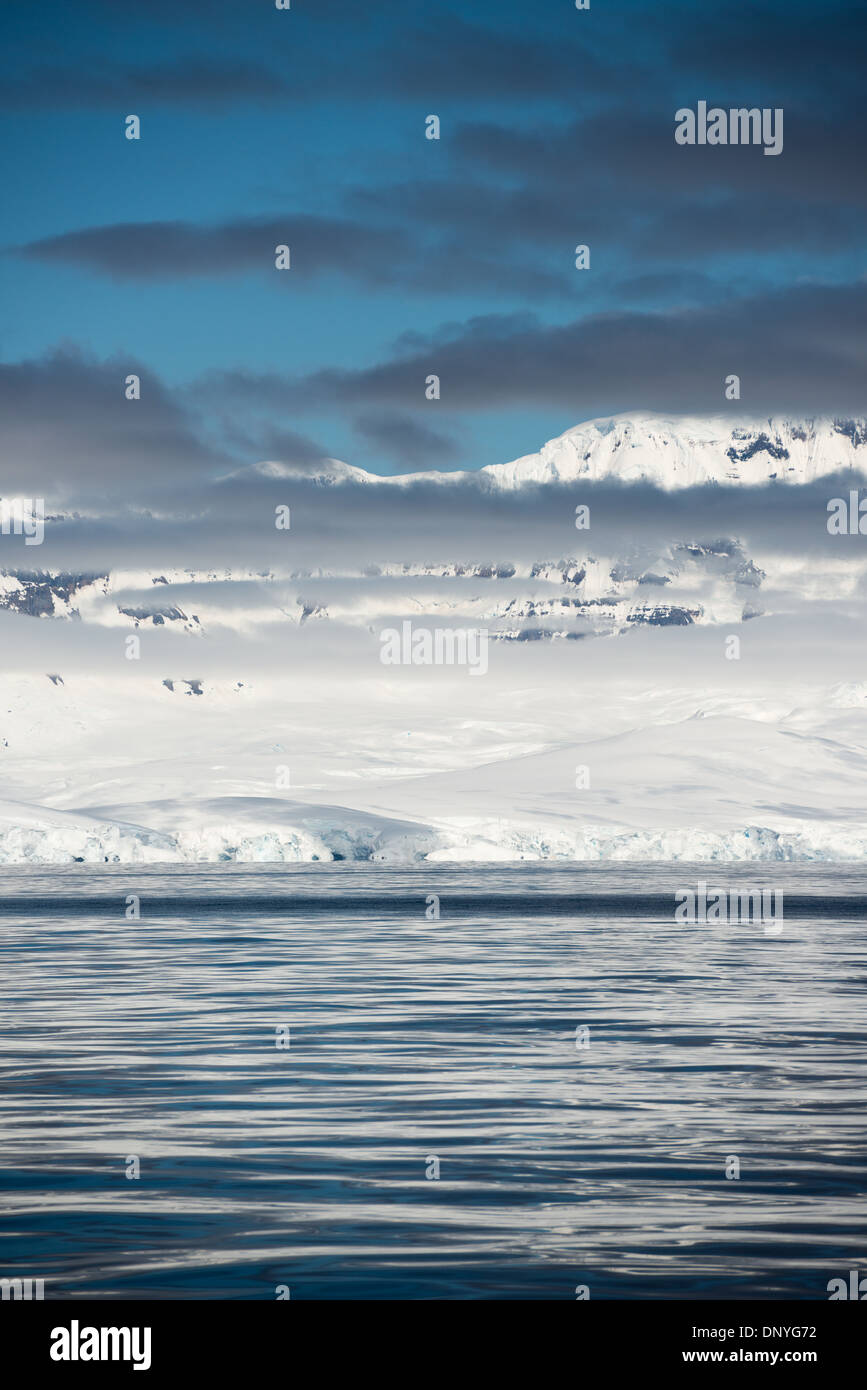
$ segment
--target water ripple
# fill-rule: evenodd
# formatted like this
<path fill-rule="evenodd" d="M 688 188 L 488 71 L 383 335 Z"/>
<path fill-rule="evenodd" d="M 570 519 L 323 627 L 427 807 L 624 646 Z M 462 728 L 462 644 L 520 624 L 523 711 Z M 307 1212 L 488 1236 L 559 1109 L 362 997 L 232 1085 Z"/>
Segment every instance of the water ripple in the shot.
<path fill-rule="evenodd" d="M 682 928 L 646 905 L 713 873 L 669 866 L 389 870 L 347 865 L 267 868 L 21 871 L 3 878 L 0 941 L 5 984 L 0 1026 L 1 1274 L 45 1277 L 47 1296 L 272 1299 L 283 1284 L 298 1298 L 572 1298 L 579 1283 L 595 1297 L 825 1298 L 827 1281 L 857 1266 L 865 1254 L 865 878 L 861 871 L 760 865 L 760 881 L 786 890 L 786 929 L 773 938 L 750 926 Z M 719 882 L 756 880 L 756 866 L 724 866 Z M 142 893 L 142 919 L 124 919 L 127 893 Z M 789 902 L 810 899 L 821 908 L 789 920 Z M 441 893 L 441 919 L 425 918 L 426 894 Z M 726 1179 L 727 1156 L 737 1155 L 741 1177 Z M 140 1161 L 140 1179 L 124 1176 L 131 1155 Z M 590 1029 L 587 1047 L 576 1047 L 576 1027 Z M 290 1047 L 277 1048 L 278 1028 L 289 1028 Z M 424 1176 L 436 1156 L 440 1178 Z"/>

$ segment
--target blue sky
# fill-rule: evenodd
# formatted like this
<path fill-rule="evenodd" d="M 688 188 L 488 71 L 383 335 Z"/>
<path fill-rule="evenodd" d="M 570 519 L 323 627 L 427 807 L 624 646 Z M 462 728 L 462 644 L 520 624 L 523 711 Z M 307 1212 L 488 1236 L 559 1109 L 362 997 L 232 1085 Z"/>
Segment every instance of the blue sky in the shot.
<path fill-rule="evenodd" d="M 336 455 L 378 472 L 479 466 L 529 452 L 581 419 L 631 408 L 705 411 L 723 403 L 723 375 L 741 373 L 744 408 L 760 416 L 801 403 L 809 414 L 863 409 L 865 122 L 861 92 L 867 33 L 863 5 L 756 2 L 717 7 L 594 0 L 588 12 L 558 3 L 408 3 L 295 0 L 287 13 L 262 0 L 154 0 L 146 6 L 6 2 L 0 19 L 4 72 L 0 105 L 0 169 L 4 190 L 0 399 L 64 402 L 81 370 L 92 373 L 92 430 L 100 432 L 98 384 L 130 366 L 165 406 L 152 447 L 173 429 L 172 458 L 182 458 L 184 431 L 213 453 L 213 471 L 265 457 Z M 785 150 L 771 159 L 759 148 L 683 149 L 673 143 L 675 109 L 698 101 L 785 109 Z M 274 270 L 275 237 L 293 246 L 292 271 Z M 442 400 L 424 400 L 426 371 L 442 376 Z M 124 139 L 124 118 L 133 111 L 142 121 L 141 141 Z M 575 244 L 591 245 L 591 270 L 574 269 Z M 425 140 L 425 116 L 440 116 L 441 140 Z"/>

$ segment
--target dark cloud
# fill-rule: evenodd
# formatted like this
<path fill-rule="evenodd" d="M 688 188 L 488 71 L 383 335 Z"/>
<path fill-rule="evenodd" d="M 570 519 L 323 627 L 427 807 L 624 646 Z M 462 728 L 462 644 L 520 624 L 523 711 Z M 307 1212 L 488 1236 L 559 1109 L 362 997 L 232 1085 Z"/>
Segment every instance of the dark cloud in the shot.
<path fill-rule="evenodd" d="M 497 6 L 491 25 L 476 24 L 454 13 L 430 14 L 427 23 L 395 36 L 395 50 L 383 52 L 373 74 L 373 87 L 392 95 L 433 102 L 431 109 L 458 96 L 480 99 L 502 98 L 512 102 L 537 97 L 565 96 L 580 101 L 583 93 L 609 92 L 613 82 L 634 79 L 641 69 L 632 55 L 608 53 L 603 47 L 595 52 L 587 37 L 565 27 L 557 34 L 509 30 L 507 13 Z"/>
<path fill-rule="evenodd" d="M 719 280 L 707 274 L 687 269 L 674 269 L 645 272 L 623 278 L 612 285 L 612 293 L 618 298 L 628 302 L 662 300 L 675 305 L 681 302 L 712 302 L 720 299 L 722 286 Z"/>
<path fill-rule="evenodd" d="M 300 470 L 316 468 L 331 455 L 307 435 L 265 419 L 244 424 L 232 413 L 224 413 L 218 416 L 209 408 L 205 423 L 210 434 L 215 435 L 237 456 L 248 461 L 270 460 L 289 464 Z M 192 404 L 195 398 L 195 391 L 182 393 Z"/>
<path fill-rule="evenodd" d="M 111 495 L 138 499 L 169 483 L 200 478 L 230 462 L 223 450 L 203 445 L 190 416 L 154 374 L 131 357 L 100 361 L 72 349 L 58 351 L 40 360 L 0 365 L 0 486 L 5 490 L 74 501 Z M 130 374 L 141 377 L 141 399 L 126 400 L 125 381 Z"/>
<path fill-rule="evenodd" d="M 257 459 L 274 460 L 291 464 L 297 468 L 315 468 L 330 456 L 324 449 L 308 437 L 293 430 L 267 425 L 258 433 L 244 442 L 244 451 L 247 456 Z"/>
<path fill-rule="evenodd" d="M 399 413 L 386 411 L 363 414 L 354 423 L 360 435 L 390 460 L 397 463 L 401 472 L 412 472 L 440 466 L 458 458 L 461 452 L 455 440 L 414 417 Z"/>
<path fill-rule="evenodd" d="M 674 142 L 674 107 L 669 112 L 624 109 L 565 127 L 528 131 L 492 124 L 463 124 L 453 137 L 458 173 L 367 185 L 345 192 L 345 216 L 323 217 L 297 212 L 231 220 L 215 225 L 183 221 L 150 221 L 88 227 L 36 240 L 13 249 L 43 263 L 66 264 L 126 280 L 273 272 L 275 246 L 288 244 L 293 256 L 292 285 L 308 285 L 312 277 L 333 272 L 367 286 L 408 286 L 431 295 L 479 291 L 512 298 L 587 300 L 598 305 L 617 303 L 624 260 L 639 258 L 641 275 L 683 273 L 685 256 L 696 267 L 738 256 L 748 261 L 753 284 L 779 279 L 775 258 L 786 253 L 808 266 L 860 251 L 867 171 L 861 152 L 867 140 L 867 121 L 788 112 L 784 153 L 769 159 L 753 147 L 680 147 Z M 588 243 L 603 273 L 588 281 L 573 273 L 573 247 Z M 707 298 L 696 283 L 696 301 Z"/>
<path fill-rule="evenodd" d="M 142 66 L 104 55 L 76 65 L 56 62 L 9 74 L 0 94 L 0 104 L 11 108 L 33 106 L 103 106 L 131 100 L 205 107 L 231 101 L 375 99 L 447 104 L 458 98 L 475 101 L 549 99 L 556 94 L 574 100 L 576 93 L 606 94 L 614 82 L 637 77 L 642 68 L 631 55 L 616 54 L 566 25 L 556 34 L 522 27 L 523 11 L 511 16 L 498 5 L 486 25 L 446 9 L 434 14 L 428 5 L 413 7 L 377 1 L 376 22 L 390 26 L 386 41 L 369 42 L 370 15 L 355 3 L 295 5 L 291 16 L 274 15 L 273 0 L 256 9 L 248 4 L 219 4 L 214 0 L 188 0 L 183 4 L 153 0 L 130 20 L 176 26 L 188 45 L 194 25 L 199 28 L 199 51 L 166 63 Z M 207 55 L 215 24 L 234 29 L 241 52 L 232 62 Z M 76 18 L 82 35 L 99 35 L 104 16 L 97 7 L 89 26 L 86 7 L 78 6 Z M 247 59 L 242 54 L 250 43 L 273 50 L 281 68 Z M 68 5 L 62 5 L 64 28 L 75 27 Z"/>
<path fill-rule="evenodd" d="M 77 265 L 124 280 L 145 280 L 163 277 L 220 274 L 254 270 L 273 275 L 294 275 L 296 279 L 325 272 L 353 274 L 373 284 L 391 281 L 412 248 L 404 233 L 387 229 L 375 229 L 336 219 L 290 214 L 284 217 L 244 218 L 209 227 L 181 221 L 116 224 L 83 229 L 38 240 L 16 250 L 34 260 Z M 289 245 L 292 269 L 283 273 L 275 271 L 275 247 Z"/>
<path fill-rule="evenodd" d="M 12 249 L 14 253 L 39 262 L 76 266 L 119 280 L 141 281 L 168 278 L 235 274 L 256 271 L 275 277 L 275 247 L 286 244 L 291 250 L 291 285 L 305 284 L 321 274 L 343 275 L 367 286 L 410 286 L 438 294 L 483 287 L 501 292 L 550 295 L 563 292 L 565 274 L 553 272 L 525 257 L 523 265 L 503 256 L 493 222 L 487 239 L 478 236 L 473 245 L 466 235 L 430 237 L 430 228 L 420 221 L 409 227 L 370 225 L 358 220 L 288 214 L 282 217 L 244 218 L 214 226 L 177 221 L 116 224 L 83 229 L 45 238 Z M 564 252 L 564 266 L 571 264 Z"/>
<path fill-rule="evenodd" d="M 113 0 L 80 0 L 73 13 L 65 0 L 41 0 L 45 50 L 58 53 L 57 61 L 21 72 L 19 61 L 7 75 L 0 100 L 8 105 L 105 105 L 138 91 L 142 100 L 205 106 L 230 101 L 396 100 L 446 108 L 455 103 L 556 101 L 573 109 L 607 107 L 638 87 L 663 102 L 681 90 L 685 72 L 699 82 L 717 81 L 741 103 L 754 87 L 756 101 L 826 96 L 828 106 L 859 94 L 867 41 L 864 7 L 847 3 L 815 4 L 805 0 L 738 1 L 719 9 L 682 3 L 621 5 L 578 17 L 569 4 L 537 17 L 517 0 L 494 0 L 470 6 L 379 0 L 374 13 L 350 0 L 299 1 L 288 14 L 276 14 L 271 0 L 252 6 L 244 0 L 152 0 L 123 17 L 133 43 L 141 28 L 158 33 L 166 46 L 183 45 L 189 55 L 160 65 L 142 66 L 108 52 L 75 64 L 62 60 L 70 38 L 97 40 L 117 11 Z M 214 40 L 236 52 L 233 62 L 213 56 Z M 28 0 L 5 0 L 5 11 L 33 9 Z M 246 55 L 267 48 L 264 64 Z M 52 42 L 52 34 L 62 32 L 68 43 Z"/>
<path fill-rule="evenodd" d="M 620 206 L 639 190 L 654 197 L 695 199 L 702 192 L 719 197 L 727 192 L 775 197 L 796 197 L 809 203 L 832 201 L 860 205 L 867 201 L 867 171 L 862 154 L 867 136 L 867 117 L 862 106 L 825 110 L 791 104 L 784 109 L 782 154 L 768 158 L 758 146 L 678 146 L 674 138 L 676 108 L 704 99 L 712 106 L 742 106 L 741 100 L 729 100 L 724 91 L 711 93 L 698 87 L 691 96 L 650 107 L 624 99 L 617 109 L 594 114 L 575 122 L 533 128 L 492 122 L 465 122 L 456 130 L 452 144 L 454 155 L 474 168 L 529 181 L 538 189 L 555 187 L 568 197 L 570 189 L 579 189 L 587 200 L 606 188 Z M 747 105 L 762 105 L 758 98 Z"/>
<path fill-rule="evenodd" d="M 521 184 L 519 188 L 493 186 L 461 177 L 406 180 L 398 184 L 351 189 L 346 204 L 360 216 L 402 223 L 415 229 L 435 230 L 439 238 L 452 236 L 458 253 L 501 257 L 530 241 L 536 246 L 571 246 L 575 230 L 588 226 L 598 231 L 604 224 L 598 211 L 586 209 L 584 196 L 573 186 L 554 188 Z M 448 273 L 447 257 L 438 249 L 436 268 L 438 274 Z"/>
<path fill-rule="evenodd" d="M 322 404 L 353 408 L 405 410 L 419 401 L 428 373 L 441 377 L 443 407 L 453 410 L 502 409 L 523 406 L 568 408 L 575 420 L 633 409 L 715 413 L 724 404 L 724 379 L 733 372 L 741 377 L 743 409 L 760 417 L 777 410 L 811 414 L 864 411 L 867 384 L 867 282 L 839 286 L 802 286 L 684 310 L 595 314 L 561 325 L 547 325 L 529 315 L 481 317 L 449 328 L 382 363 L 355 371 L 327 369 L 297 380 L 239 372 L 212 374 L 202 386 L 221 398 L 245 404 L 279 402 L 283 410 Z"/>
<path fill-rule="evenodd" d="M 730 4 L 723 9 L 704 9 L 697 25 L 694 5 L 682 6 L 680 16 L 673 15 L 668 5 L 666 18 L 669 26 L 668 60 L 674 66 L 731 81 L 733 74 L 792 92 L 808 89 L 826 90 L 830 98 L 837 100 L 842 86 L 862 93 L 863 71 L 867 55 L 867 9 L 851 0 L 824 0 L 820 6 L 809 0 L 773 0 L 769 3 Z"/>
<path fill-rule="evenodd" d="M 123 499 L 105 499 L 101 514 L 46 524 L 45 543 L 37 550 L 17 547 L 14 564 L 56 572 L 102 573 L 112 569 L 201 570 L 214 576 L 228 569 L 249 575 L 248 588 L 270 575 L 306 578 L 328 572 L 348 579 L 392 565 L 401 577 L 404 565 L 505 567 L 588 557 L 622 560 L 657 574 L 666 563 L 687 564 L 686 554 L 672 555 L 672 548 L 691 544 L 720 547 L 717 542 L 734 538 L 755 562 L 774 555 L 798 557 L 799 571 L 804 576 L 804 557 L 813 555 L 838 565 L 864 563 L 863 538 L 827 534 L 828 499 L 848 496 L 852 476 L 825 477 L 808 485 L 769 484 L 762 487 L 708 486 L 665 491 L 648 484 L 623 484 L 614 479 L 497 490 L 487 474 L 440 475 L 411 481 L 333 481 L 329 486 L 302 473 L 275 477 L 248 470 L 217 483 L 191 479 L 171 493 L 153 483 L 151 514 L 129 513 Z M 289 595 L 327 601 L 326 586 L 299 582 Z M 576 502 L 590 507 L 591 531 L 576 532 L 573 522 Z M 276 529 L 276 507 L 291 508 L 291 530 Z M 4 538 L 5 565 L 11 564 L 11 538 Z M 745 585 L 743 599 L 757 598 L 755 585 Z M 195 614 L 196 605 L 187 593 L 184 606 Z M 172 596 L 160 585 L 159 603 Z M 383 574 L 383 586 L 395 582 Z"/>
<path fill-rule="evenodd" d="M 637 257 L 648 273 L 671 275 L 676 267 L 681 295 L 687 286 L 682 257 L 704 263 L 737 255 L 752 257 L 752 279 L 774 275 L 772 257 L 783 252 L 817 260 L 842 251 L 860 251 L 863 238 L 863 211 L 857 207 L 818 203 L 788 194 L 759 201 L 750 193 L 734 194 L 683 180 L 677 191 L 637 191 L 627 178 L 611 189 L 589 175 L 580 184 L 560 173 L 547 179 L 542 173 L 520 188 L 494 186 L 461 178 L 418 182 L 352 191 L 348 204 L 363 217 L 375 216 L 405 226 L 408 234 L 429 239 L 432 249 L 419 263 L 414 279 L 432 290 L 450 288 L 454 283 L 497 285 L 513 294 L 582 299 L 589 293 L 617 303 L 620 288 L 609 267 Z M 589 282 L 573 274 L 573 247 L 587 243 L 604 273 Z M 694 281 L 699 299 L 705 297 L 699 271 Z"/>
<path fill-rule="evenodd" d="M 632 238 L 633 253 L 661 260 L 688 254 L 692 259 L 724 259 L 729 256 L 765 257 L 773 272 L 773 257 L 782 254 L 793 254 L 820 267 L 833 252 L 860 251 L 863 243 L 864 210 L 855 208 L 817 205 L 796 198 L 771 200 L 758 209 L 750 198 L 728 198 L 699 201 L 677 200 L 643 229 L 636 229 Z"/>
<path fill-rule="evenodd" d="M 265 102 L 288 97 L 293 90 L 285 77 L 260 64 L 239 59 L 217 60 L 195 57 L 151 66 L 129 66 L 104 60 L 73 66 L 41 66 L 5 79 L 0 88 L 0 107 L 14 109 L 34 106 L 42 108 L 108 107 L 130 111 L 156 104 L 195 106 L 221 105 L 235 101 Z"/>
<path fill-rule="evenodd" d="M 417 283 L 434 290 L 462 282 L 497 287 L 514 295 L 577 297 L 590 293 L 616 304 L 619 290 L 610 268 L 640 257 L 644 274 L 682 272 L 685 255 L 696 265 L 738 257 L 748 260 L 753 284 L 779 279 L 778 256 L 795 256 L 802 265 L 823 265 L 833 256 L 860 254 L 867 171 L 862 152 L 867 140 L 864 110 L 829 113 L 787 108 L 783 153 L 769 159 L 759 147 L 679 147 L 674 140 L 674 100 L 652 109 L 631 104 L 566 125 L 521 128 L 493 123 L 462 123 L 450 138 L 449 149 L 454 161 L 443 173 L 351 189 L 345 204 L 357 217 L 401 226 L 429 249 L 416 274 Z M 581 283 L 571 273 L 571 248 L 580 242 L 591 245 L 603 274 Z"/>

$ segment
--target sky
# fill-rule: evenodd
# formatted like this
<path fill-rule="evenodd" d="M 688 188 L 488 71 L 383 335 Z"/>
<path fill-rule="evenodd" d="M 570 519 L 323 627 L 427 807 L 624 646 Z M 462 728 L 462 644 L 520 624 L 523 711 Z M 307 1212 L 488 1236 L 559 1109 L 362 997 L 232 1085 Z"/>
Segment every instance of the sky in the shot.
<path fill-rule="evenodd" d="M 331 455 L 378 473 L 475 468 L 523 455 L 582 420 L 628 410 L 722 413 L 726 375 L 739 374 L 743 415 L 864 413 L 867 264 L 864 248 L 867 12 L 862 4 L 759 0 L 716 6 L 646 0 L 593 0 L 586 11 L 565 0 L 294 1 L 286 11 L 267 0 L 154 0 L 136 7 L 105 0 L 5 0 L 0 13 L 0 175 L 5 193 L 0 260 L 0 487 L 32 483 L 67 495 L 216 478 L 269 457 L 305 467 Z M 782 109 L 784 149 L 677 145 L 675 111 L 699 104 Z M 141 402 L 123 399 L 127 374 L 141 376 Z M 275 269 L 275 246 L 290 246 L 291 270 Z M 576 269 L 575 246 L 590 246 L 590 268 Z M 125 138 L 128 115 L 140 117 L 141 139 Z M 428 375 L 440 377 L 440 399 L 425 398 Z M 425 138 L 428 116 L 440 118 L 439 140 Z"/>

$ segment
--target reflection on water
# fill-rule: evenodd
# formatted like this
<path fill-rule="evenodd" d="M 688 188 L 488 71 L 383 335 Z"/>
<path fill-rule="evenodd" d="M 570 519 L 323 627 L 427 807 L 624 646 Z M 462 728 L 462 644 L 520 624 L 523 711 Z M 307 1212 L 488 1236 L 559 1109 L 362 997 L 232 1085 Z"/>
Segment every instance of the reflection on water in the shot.
<path fill-rule="evenodd" d="M 592 1298 L 827 1298 L 826 1281 L 865 1264 L 864 986 L 867 873 L 842 866 L 429 866 L 399 870 L 347 865 L 5 870 L 0 893 L 0 957 L 4 980 L 0 1028 L 0 1274 L 46 1278 L 46 1297 L 273 1299 L 280 1284 L 295 1298 L 571 1298 L 586 1283 Z M 802 905 L 779 936 L 748 926 L 676 926 L 664 904 L 700 879 L 730 887 L 749 880 L 792 895 L 851 899 L 823 916 Z M 602 894 L 602 908 L 546 911 L 536 898 Z M 141 895 L 141 920 L 124 916 L 129 894 Z M 425 917 L 428 895 L 441 896 L 440 920 Z M 726 1179 L 727 1156 L 739 1157 L 741 1178 Z M 140 1179 L 125 1177 L 131 1157 L 140 1159 Z M 288 1049 L 276 1046 L 279 1029 L 290 1028 Z M 520 912 L 521 894 L 534 898 L 532 914 Z M 575 1046 L 580 1027 L 589 1028 L 589 1046 Z"/>

